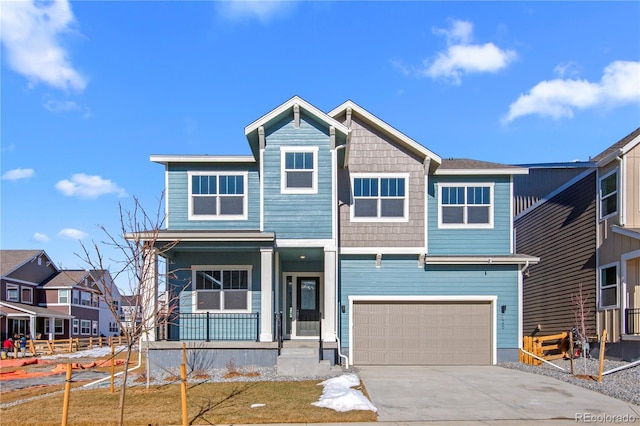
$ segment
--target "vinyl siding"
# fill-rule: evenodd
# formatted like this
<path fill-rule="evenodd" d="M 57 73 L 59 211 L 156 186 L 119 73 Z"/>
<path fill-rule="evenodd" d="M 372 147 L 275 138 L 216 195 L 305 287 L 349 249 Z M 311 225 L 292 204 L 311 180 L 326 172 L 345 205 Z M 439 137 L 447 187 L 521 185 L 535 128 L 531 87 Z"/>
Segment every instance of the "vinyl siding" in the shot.
<path fill-rule="evenodd" d="M 342 247 L 424 247 L 424 211 L 425 207 L 424 194 L 424 167 L 420 160 L 405 151 L 393 140 L 354 118 L 350 126 L 352 130 L 349 151 L 349 168 L 339 170 L 339 188 L 338 192 L 340 215 L 340 242 Z M 410 173 L 406 188 L 409 199 L 408 211 L 409 217 L 407 222 L 351 222 L 351 173 Z"/>
<path fill-rule="evenodd" d="M 340 256 L 340 304 L 345 306 L 346 312 L 340 314 L 340 332 L 342 347 L 349 347 L 349 295 L 498 295 L 497 306 L 507 305 L 506 314 L 497 313 L 497 348 L 518 348 L 518 267 L 514 265 L 428 265 L 425 269 L 417 268 L 417 259 L 398 256 L 383 256 L 381 267 L 376 269 L 374 256 Z"/>
<path fill-rule="evenodd" d="M 432 255 L 501 255 L 510 254 L 511 232 L 511 193 L 510 176 L 429 176 L 428 205 L 428 253 Z M 438 229 L 438 194 L 436 194 L 438 183 L 467 183 L 471 184 L 494 183 L 494 209 L 493 228 L 467 229 Z"/>
<path fill-rule="evenodd" d="M 587 327 L 591 333 L 595 333 L 596 271 L 595 249 L 596 245 L 596 195 L 594 191 L 596 183 L 596 173 L 591 173 L 582 179 L 520 218 L 515 221 L 517 252 L 540 257 L 540 263 L 529 267 L 528 274 L 523 281 L 523 335 L 530 335 L 539 323 L 542 327 L 541 335 L 548 335 L 567 331 L 575 324 L 572 297 L 577 294 L 581 285 L 588 298 L 590 314 L 587 319 Z"/>
<path fill-rule="evenodd" d="M 263 157 L 264 183 L 264 231 L 275 232 L 279 239 L 332 239 L 332 165 L 328 130 L 317 123 L 301 112 L 300 128 L 295 128 L 293 118 L 286 118 L 265 129 L 266 145 Z M 281 147 L 290 147 L 293 146 L 318 146 L 317 194 L 281 194 Z"/>
<path fill-rule="evenodd" d="M 240 165 L 218 164 L 193 164 L 170 164 L 168 170 L 168 190 L 167 194 L 168 208 L 168 230 L 256 230 L 260 228 L 260 195 L 258 166 L 253 164 Z M 239 172 L 248 171 L 248 205 L 248 220 L 188 220 L 188 209 L 190 198 L 188 187 L 188 174 L 190 172 Z"/>

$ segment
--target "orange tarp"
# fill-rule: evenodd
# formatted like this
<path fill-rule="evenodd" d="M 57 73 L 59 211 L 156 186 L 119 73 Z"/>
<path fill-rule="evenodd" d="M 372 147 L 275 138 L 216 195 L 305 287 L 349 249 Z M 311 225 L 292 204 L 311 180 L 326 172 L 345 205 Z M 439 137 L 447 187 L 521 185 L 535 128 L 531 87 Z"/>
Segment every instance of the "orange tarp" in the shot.
<path fill-rule="evenodd" d="M 40 377 L 59 374 L 66 373 L 67 364 L 57 364 L 52 370 L 43 372 L 29 372 L 22 370 L 18 370 L 7 372 L 0 372 L 0 381 L 8 380 L 25 379 Z M 72 363 L 72 369 L 77 370 L 83 370 L 98 367 L 111 365 L 109 360 L 99 362 L 92 362 L 88 364 Z M 115 360 L 115 365 L 120 366 L 125 364 L 124 360 Z M 43 363 L 52 363 L 50 362 L 34 359 L 35 362 L 31 362 L 30 364 Z"/>

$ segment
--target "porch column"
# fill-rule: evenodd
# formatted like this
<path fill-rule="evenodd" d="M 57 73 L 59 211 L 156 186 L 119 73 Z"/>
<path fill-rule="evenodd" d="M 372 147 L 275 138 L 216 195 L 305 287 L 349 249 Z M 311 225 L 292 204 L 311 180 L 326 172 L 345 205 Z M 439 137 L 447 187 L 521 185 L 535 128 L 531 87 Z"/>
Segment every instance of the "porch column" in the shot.
<path fill-rule="evenodd" d="M 156 341 L 157 303 L 157 255 L 154 249 L 150 249 L 143 254 L 142 279 L 140 292 L 141 298 L 140 306 L 142 313 L 142 334 L 141 339 L 144 341 Z M 134 325 L 136 321 L 137 311 L 132 319 Z"/>
<path fill-rule="evenodd" d="M 36 324 L 37 316 L 34 315 L 29 317 L 30 321 L 29 322 L 29 333 L 31 337 L 31 339 L 35 339 L 36 331 Z"/>
<path fill-rule="evenodd" d="M 260 321 L 261 323 L 259 340 L 262 342 L 272 342 L 273 340 L 272 326 L 273 322 L 273 248 L 261 248 L 261 306 Z"/>
<path fill-rule="evenodd" d="M 336 318 L 337 300 L 336 296 L 337 292 L 336 250 L 330 251 L 324 250 L 324 307 L 322 329 L 323 333 L 322 337 L 323 341 L 332 342 L 336 342 Z"/>

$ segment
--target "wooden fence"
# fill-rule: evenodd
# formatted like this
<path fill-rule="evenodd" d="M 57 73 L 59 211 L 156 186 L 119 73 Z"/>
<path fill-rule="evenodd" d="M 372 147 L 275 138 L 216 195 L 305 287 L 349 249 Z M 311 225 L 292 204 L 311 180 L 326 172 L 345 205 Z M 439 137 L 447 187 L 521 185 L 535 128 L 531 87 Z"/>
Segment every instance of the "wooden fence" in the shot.
<path fill-rule="evenodd" d="M 28 346 L 29 350 L 34 356 L 44 354 L 50 355 L 57 353 L 68 353 L 95 348 L 117 346 L 123 344 L 123 337 L 120 336 L 116 337 L 99 337 L 73 338 L 49 340 L 28 340 Z"/>
<path fill-rule="evenodd" d="M 548 361 L 565 358 L 568 357 L 569 344 L 568 346 L 568 332 L 546 336 L 525 336 L 523 339 L 523 350 Z M 532 365 L 541 365 L 542 361 L 521 351 L 520 354 L 520 362 Z"/>

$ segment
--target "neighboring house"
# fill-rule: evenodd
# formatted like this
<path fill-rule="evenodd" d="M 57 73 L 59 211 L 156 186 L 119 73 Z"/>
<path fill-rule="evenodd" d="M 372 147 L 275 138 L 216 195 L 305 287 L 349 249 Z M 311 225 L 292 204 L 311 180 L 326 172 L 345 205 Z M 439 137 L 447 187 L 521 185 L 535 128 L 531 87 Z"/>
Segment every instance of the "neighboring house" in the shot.
<path fill-rule="evenodd" d="M 139 329 L 142 319 L 142 297 L 134 295 L 121 295 L 121 313 L 120 322 L 123 330 L 130 330 L 134 332 Z"/>
<path fill-rule="evenodd" d="M 2 338 L 18 333 L 45 339 L 98 336 L 100 328 L 99 288 L 95 279 L 111 281 L 109 271 L 60 270 L 43 250 L 0 250 L 1 275 L 0 308 L 3 314 L 0 320 Z"/>
<path fill-rule="evenodd" d="M 90 272 L 103 295 L 99 300 L 99 334 L 102 336 L 119 336 L 121 331 L 118 319 L 122 316 L 121 301 L 121 295 L 117 286 L 114 282 L 109 271 L 102 271 L 94 270 Z"/>
<path fill-rule="evenodd" d="M 171 301 L 168 340 L 187 341 L 241 340 L 237 362 L 251 362 L 250 350 L 278 352 L 273 342 L 281 336 L 290 341 L 321 341 L 324 357 L 334 363 L 344 355 L 355 365 L 378 364 L 493 364 L 500 361 L 517 360 L 521 343 L 521 297 L 522 273 L 539 258 L 516 253 L 513 238 L 513 176 L 528 173 L 526 168 L 462 159 L 444 159 L 349 100 L 327 114 L 296 96 L 244 128 L 252 156 L 152 155 L 150 160 L 165 166 L 167 228 L 137 236 L 157 243 L 178 242 L 164 255 L 173 272 L 168 281 L 172 294 L 180 296 Z M 169 344 L 149 344 L 157 348 L 180 348 Z"/>
<path fill-rule="evenodd" d="M 0 308 L 4 314 L 0 320 L 0 336 L 2 340 L 17 334 L 30 335 L 34 337 L 45 336 L 48 332 L 45 325 L 62 323 L 71 319 L 69 314 L 42 306 L 39 302 L 40 296 L 40 284 L 56 276 L 60 271 L 46 253 L 42 250 L 0 250 Z"/>
<path fill-rule="evenodd" d="M 524 281 L 524 334 L 530 334 L 540 323 L 543 334 L 566 331 L 576 324 L 573 311 L 576 307 L 570 296 L 576 296 L 581 285 L 588 298 L 587 328 L 590 336 L 601 336 L 603 330 L 607 330 L 608 340 L 615 342 L 640 335 L 640 145 L 640 127 L 585 163 L 527 165 L 531 173 L 527 176 L 520 176 L 515 180 L 517 248 L 541 258 L 540 264 L 531 267 Z M 545 186 L 536 191 L 540 184 Z"/>
<path fill-rule="evenodd" d="M 577 322 L 574 312 L 578 307 L 577 303 L 581 287 L 585 302 L 585 325 L 589 336 L 597 335 L 597 279 L 596 253 L 597 241 L 597 206 L 596 195 L 597 171 L 593 162 L 577 162 L 527 165 L 530 174 L 518 176 L 514 179 L 515 207 L 516 250 L 536 255 L 541 259 L 539 263 L 530 267 L 525 275 L 523 285 L 523 335 L 551 335 L 569 331 Z"/>

